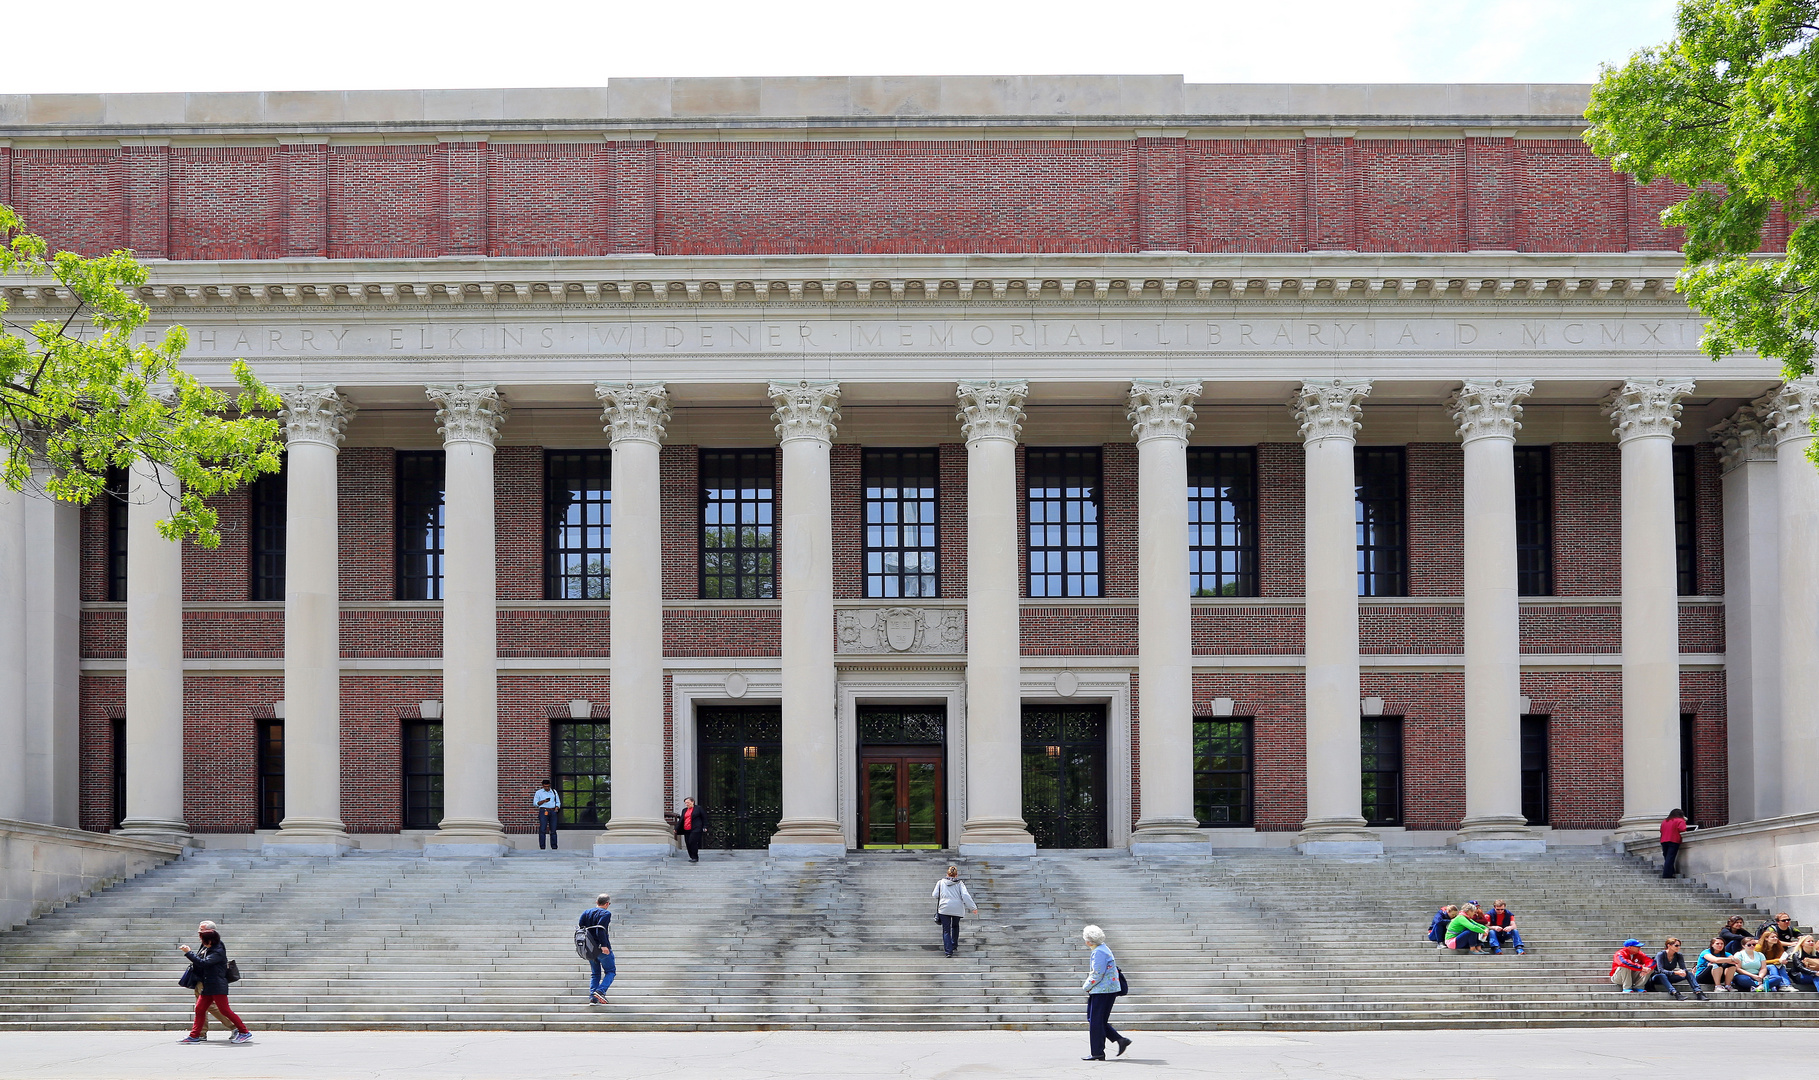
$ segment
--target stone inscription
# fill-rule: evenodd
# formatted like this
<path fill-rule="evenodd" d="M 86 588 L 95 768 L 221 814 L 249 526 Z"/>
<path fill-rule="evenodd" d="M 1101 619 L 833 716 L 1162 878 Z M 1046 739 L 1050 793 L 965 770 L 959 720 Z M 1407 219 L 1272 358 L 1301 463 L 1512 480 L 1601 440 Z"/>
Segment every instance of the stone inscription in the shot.
<path fill-rule="evenodd" d="M 616 356 L 713 355 L 1020 354 L 1055 355 L 1127 352 L 1238 355 L 1278 352 L 1301 354 L 1537 353 L 1574 352 L 1688 353 L 1695 350 L 1703 320 L 1683 317 L 1633 317 L 1594 319 L 1315 319 L 1175 320 L 1105 319 L 631 321 L 585 320 L 467 322 L 449 318 L 408 324 L 209 325 L 199 320 L 190 323 L 192 357 L 354 357 L 582 355 Z M 143 330 L 146 341 L 157 340 L 163 326 Z"/>

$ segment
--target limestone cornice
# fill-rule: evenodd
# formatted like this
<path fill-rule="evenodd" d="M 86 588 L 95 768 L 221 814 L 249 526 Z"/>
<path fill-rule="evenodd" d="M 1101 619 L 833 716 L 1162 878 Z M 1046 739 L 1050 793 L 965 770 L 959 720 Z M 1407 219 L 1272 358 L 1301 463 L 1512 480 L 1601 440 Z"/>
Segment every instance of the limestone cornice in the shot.
<path fill-rule="evenodd" d="M 1678 427 L 1682 408 L 1681 399 L 1692 392 L 1695 386 L 1694 381 L 1658 378 L 1629 381 L 1605 399 L 1602 404 L 1613 422 L 1613 434 L 1622 442 L 1648 437 L 1672 437 Z"/>
<path fill-rule="evenodd" d="M 502 259 L 149 262 L 150 283 L 139 290 L 139 298 L 160 312 L 233 307 L 325 308 L 586 306 L 649 308 L 806 305 L 815 306 L 1006 304 L 1059 307 L 1126 303 L 1161 307 L 1313 301 L 1365 308 L 1455 306 L 1683 307 L 1671 290 L 1682 261 L 1677 252 L 1487 256 L 1475 253 L 1373 254 L 1342 253 L 875 256 L 669 256 Z M 0 293 L 22 307 L 66 305 L 67 289 L 43 279 L 0 275 Z"/>
<path fill-rule="evenodd" d="M 438 405 L 438 430 L 444 437 L 445 444 L 457 442 L 480 442 L 490 446 L 495 444 L 499 428 L 508 413 L 506 402 L 494 383 L 455 383 L 451 384 L 430 384 L 425 387 L 427 396 Z"/>
<path fill-rule="evenodd" d="M 1769 426 L 1777 444 L 1795 440 L 1808 440 L 1815 437 L 1814 421 L 1819 418 L 1819 377 L 1810 376 L 1784 385 L 1764 398 L 1758 407 Z"/>
<path fill-rule="evenodd" d="M 1449 405 L 1463 443 L 1482 438 L 1501 438 L 1513 440 L 1522 426 L 1520 422 L 1523 411 L 1521 401 L 1533 392 L 1534 382 L 1526 380 L 1495 379 L 1486 381 L 1469 380 L 1452 396 Z"/>
<path fill-rule="evenodd" d="M 830 443 L 835 435 L 839 412 L 840 389 L 837 383 L 801 381 L 794 383 L 770 383 L 767 392 L 775 407 L 772 417 L 779 442 L 785 443 L 799 438 Z"/>
<path fill-rule="evenodd" d="M 1776 442 L 1772 426 L 1763 416 L 1764 400 L 1740 407 L 1729 417 L 1708 429 L 1716 444 L 1722 472 L 1727 473 L 1748 462 L 1777 461 Z"/>
<path fill-rule="evenodd" d="M 1184 443 L 1193 430 L 1194 409 L 1193 402 L 1201 392 L 1202 384 L 1198 382 L 1179 384 L 1169 381 L 1134 380 L 1129 390 L 1126 417 L 1132 425 L 1133 434 L 1137 443 L 1159 438 L 1170 438 Z"/>
<path fill-rule="evenodd" d="M 642 441 L 661 445 L 671 415 L 670 403 L 666 385 L 655 382 L 632 382 L 620 383 L 598 382 L 595 388 L 596 397 L 604 403 L 602 423 L 613 444 L 625 441 Z"/>
<path fill-rule="evenodd" d="M 1023 408 L 1029 392 L 1028 384 L 1023 382 L 1001 382 L 993 380 L 981 383 L 959 383 L 956 388 L 959 410 L 958 417 L 967 444 L 988 440 L 1001 440 L 1015 443 L 1020 436 L 1025 415 Z"/>
<path fill-rule="evenodd" d="M 306 384 L 280 387 L 276 389 L 284 403 L 280 415 L 284 428 L 287 444 L 311 442 L 338 448 L 343 439 L 345 427 L 358 410 L 353 404 L 340 396 L 333 384 Z"/>
<path fill-rule="evenodd" d="M 1353 441 L 1361 425 L 1362 400 L 1370 394 L 1371 382 L 1363 380 L 1336 379 L 1305 382 L 1288 403 L 1299 423 L 1298 433 L 1307 444 L 1334 437 Z"/>

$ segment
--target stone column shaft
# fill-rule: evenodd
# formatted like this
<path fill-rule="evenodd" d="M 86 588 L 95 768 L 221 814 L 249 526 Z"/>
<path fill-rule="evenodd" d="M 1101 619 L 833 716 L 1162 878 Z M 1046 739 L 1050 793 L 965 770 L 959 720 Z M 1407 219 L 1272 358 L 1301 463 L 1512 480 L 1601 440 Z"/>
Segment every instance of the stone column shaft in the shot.
<path fill-rule="evenodd" d="M 184 764 L 182 551 L 180 543 L 164 539 L 156 525 L 176 512 L 179 482 L 167 469 L 140 460 L 130 470 L 127 553 L 126 702 L 126 811 L 120 832 L 175 842 L 185 842 L 190 834 L 184 818 Z"/>
<path fill-rule="evenodd" d="M 1187 441 L 1201 384 L 1135 383 L 1130 388 L 1128 414 L 1137 443 L 1139 499 L 1138 528 L 1138 691 L 1142 813 L 1130 842 L 1133 854 L 1181 854 L 1211 849 L 1211 838 L 1195 818 L 1193 782 L 1193 651 L 1188 538 Z"/>
<path fill-rule="evenodd" d="M 1745 406 L 1711 430 L 1719 445 L 1722 474 L 1724 531 L 1727 755 L 1729 770 L 1729 822 L 1744 822 L 1782 814 L 1780 694 L 1779 496 L 1776 438 L 1757 405 Z"/>
<path fill-rule="evenodd" d="M 1296 409 L 1305 446 L 1306 684 L 1307 816 L 1296 844 L 1306 854 L 1381 852 L 1379 836 L 1366 829 L 1362 811 L 1360 698 L 1354 450 L 1362 399 L 1369 393 L 1369 382 L 1337 380 L 1305 383 L 1290 404 Z"/>
<path fill-rule="evenodd" d="M 967 445 L 967 517 L 966 818 L 958 844 L 961 854 L 1005 855 L 1034 854 L 1036 844 L 1021 814 L 1022 761 L 1019 538 L 1016 450 L 1028 384 L 991 382 L 957 385 L 960 416 Z"/>
<path fill-rule="evenodd" d="M 25 586 L 25 708 L 27 719 L 26 775 L 29 797 L 26 819 L 73 828 L 80 826 L 80 719 L 81 509 L 75 504 L 40 496 L 25 499 L 26 533 Z M 40 491 L 53 474 L 41 464 L 34 471 L 34 483 Z"/>
<path fill-rule="evenodd" d="M 437 833 L 426 842 L 425 854 L 441 856 L 499 855 L 511 849 L 498 817 L 497 692 L 497 599 L 495 542 L 494 443 L 506 407 L 494 384 L 448 384 L 427 387 L 428 395 L 437 402 L 446 451 L 443 634 L 444 815 Z"/>
<path fill-rule="evenodd" d="M 1466 813 L 1455 844 L 1463 850 L 1477 853 L 1541 851 L 1545 846 L 1539 834 L 1527 826 L 1521 810 L 1520 757 L 1520 644 L 1515 501 L 1514 440 L 1522 410 L 1520 401 L 1532 392 L 1533 383 L 1496 380 L 1467 383 L 1454 397 L 1453 408 L 1463 442 L 1463 610 Z"/>
<path fill-rule="evenodd" d="M 594 845 L 597 857 L 670 855 L 675 839 L 664 818 L 664 686 L 662 522 L 660 459 L 661 444 L 670 414 L 667 391 L 660 383 L 599 384 L 595 394 L 604 402 L 603 423 L 611 439 L 613 512 L 609 618 L 611 645 L 611 818 Z"/>
<path fill-rule="evenodd" d="M 1673 497 L 1673 433 L 1679 425 L 1680 399 L 1693 390 L 1693 383 L 1658 379 L 1627 382 L 1607 403 L 1621 447 L 1621 619 L 1625 811 L 1614 836 L 1620 839 L 1650 837 L 1679 799 L 1679 691 L 1678 584 Z"/>
<path fill-rule="evenodd" d="M 353 846 L 340 817 L 340 668 L 338 561 L 338 447 L 353 410 L 331 385 L 301 385 L 282 390 L 287 439 L 285 586 L 285 814 L 278 834 L 266 843 L 268 854 L 339 855 Z"/>
<path fill-rule="evenodd" d="M 27 820 L 30 803 L 28 792 L 32 784 L 28 769 L 28 716 L 26 706 L 27 592 L 26 494 L 0 483 L 0 818 Z"/>
<path fill-rule="evenodd" d="M 838 416 L 839 387 L 833 383 L 771 384 L 783 477 L 778 545 L 781 640 L 782 760 L 783 813 L 769 850 L 784 857 L 840 857 L 847 846 L 838 815 L 839 770 L 835 703 L 836 683 L 832 572 L 831 447 Z"/>
<path fill-rule="evenodd" d="M 1780 589 L 1779 662 L 1781 815 L 1819 811 L 1819 783 L 1811 774 L 1815 755 L 1819 753 L 1819 473 L 1806 455 L 1816 438 L 1810 424 L 1819 412 L 1819 379 L 1809 377 L 1784 386 L 1770 400 L 1770 416 L 1776 440 L 1779 517 L 1779 585 Z"/>

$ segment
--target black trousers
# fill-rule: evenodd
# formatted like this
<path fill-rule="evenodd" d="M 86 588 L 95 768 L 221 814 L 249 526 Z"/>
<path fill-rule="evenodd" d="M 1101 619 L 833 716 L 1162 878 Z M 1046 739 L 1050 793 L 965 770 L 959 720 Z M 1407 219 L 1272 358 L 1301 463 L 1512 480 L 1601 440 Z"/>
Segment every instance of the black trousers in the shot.
<path fill-rule="evenodd" d="M 1677 842 L 1662 842 L 1661 846 L 1664 860 L 1662 878 L 1671 878 L 1676 876 L 1677 866 L 1677 858 L 1681 845 Z"/>
<path fill-rule="evenodd" d="M 942 934 L 944 953 L 951 956 L 957 948 L 959 937 L 961 916 L 954 915 L 938 914 L 937 918 L 940 924 Z"/>
<path fill-rule="evenodd" d="M 1087 1006 L 1090 1053 L 1095 1057 L 1103 1057 L 1107 1037 L 1118 1042 L 1124 1041 L 1121 1035 L 1109 1022 L 1109 1017 L 1117 998 L 1114 993 L 1088 994 Z"/>
<path fill-rule="evenodd" d="M 699 830 L 693 830 L 683 834 L 686 849 L 691 862 L 698 862 L 701 843 L 701 835 Z"/>
<path fill-rule="evenodd" d="M 557 820 L 558 810 L 539 808 L 538 813 L 538 832 L 540 849 L 544 849 L 545 835 L 547 833 L 549 849 L 558 849 Z"/>

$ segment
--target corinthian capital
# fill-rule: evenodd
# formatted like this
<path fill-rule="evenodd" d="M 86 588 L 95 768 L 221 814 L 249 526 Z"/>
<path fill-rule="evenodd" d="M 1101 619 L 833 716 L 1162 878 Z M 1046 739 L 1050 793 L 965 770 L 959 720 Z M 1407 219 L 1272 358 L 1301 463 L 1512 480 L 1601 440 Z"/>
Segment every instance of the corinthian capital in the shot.
<path fill-rule="evenodd" d="M 1335 437 L 1353 441 L 1360 427 L 1361 403 L 1371 390 L 1370 381 L 1333 379 L 1305 382 L 1288 402 L 1300 424 L 1298 432 L 1307 444 Z"/>
<path fill-rule="evenodd" d="M 1170 438 L 1185 441 L 1193 429 L 1194 410 L 1193 403 L 1203 388 L 1200 383 L 1175 384 L 1170 381 L 1155 382 L 1134 380 L 1129 391 L 1127 418 L 1131 424 L 1136 441 L 1141 443 L 1153 438 Z"/>
<path fill-rule="evenodd" d="M 1813 421 L 1819 414 L 1819 379 L 1810 376 L 1784 385 L 1763 398 L 1762 412 L 1771 429 L 1776 443 L 1814 437 Z"/>
<path fill-rule="evenodd" d="M 1765 420 L 1762 409 L 1769 399 L 1765 398 L 1759 402 L 1741 407 L 1729 417 L 1709 429 L 1716 443 L 1722 471 L 1727 473 L 1741 465 L 1753 461 L 1776 461 L 1776 440 L 1772 426 Z"/>
<path fill-rule="evenodd" d="M 508 413 L 507 403 L 494 384 L 431 384 L 426 386 L 426 395 L 438 404 L 438 425 L 446 444 L 457 442 L 480 442 L 491 446 L 495 443 L 499 427 Z"/>
<path fill-rule="evenodd" d="M 1533 381 L 1496 379 L 1487 381 L 1467 380 L 1451 398 L 1450 407 L 1463 443 L 1480 438 L 1495 437 L 1513 440 L 1521 425 L 1520 421 L 1523 411 L 1521 401 L 1533 392 Z"/>
<path fill-rule="evenodd" d="M 1613 433 L 1623 442 L 1642 437 L 1671 437 L 1680 424 L 1678 418 L 1682 410 L 1680 399 L 1691 392 L 1695 385 L 1691 380 L 1656 379 L 1629 381 L 1607 398 L 1603 404 L 1614 425 Z"/>
<path fill-rule="evenodd" d="M 1020 435 L 1024 414 L 1023 405 L 1029 393 L 1028 383 L 1002 383 L 995 380 L 982 383 L 957 383 L 957 397 L 960 408 L 958 415 L 967 442 L 995 439 L 1016 442 Z"/>
<path fill-rule="evenodd" d="M 280 414 L 288 444 L 311 442 L 339 448 L 345 427 L 357 410 L 351 403 L 340 397 L 335 386 L 330 384 L 308 384 L 280 388 L 278 392 L 284 404 Z"/>
<path fill-rule="evenodd" d="M 775 406 L 772 418 L 776 424 L 776 433 L 780 443 L 800 439 L 810 439 L 831 443 L 836 431 L 836 422 L 841 418 L 838 409 L 840 390 L 837 383 L 811 383 L 805 380 L 792 384 L 770 383 L 768 393 Z"/>
<path fill-rule="evenodd" d="M 629 382 L 620 384 L 601 382 L 596 384 L 596 395 L 604 404 L 602 423 L 613 445 L 623 441 L 639 441 L 661 444 L 671 413 L 667 390 L 664 384 L 655 382 Z"/>

